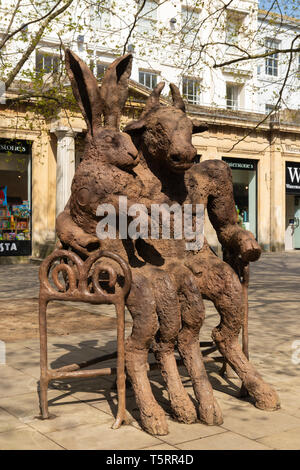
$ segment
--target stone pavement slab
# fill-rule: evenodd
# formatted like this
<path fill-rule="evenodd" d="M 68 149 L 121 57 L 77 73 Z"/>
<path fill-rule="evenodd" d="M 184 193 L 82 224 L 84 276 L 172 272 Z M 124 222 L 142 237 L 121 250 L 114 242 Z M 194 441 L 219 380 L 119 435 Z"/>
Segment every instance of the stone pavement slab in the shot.
<path fill-rule="evenodd" d="M 283 432 L 277 432 L 268 436 L 258 440 L 258 442 L 271 447 L 275 449 L 294 450 L 299 450 L 300 446 L 300 426 Z"/>
<path fill-rule="evenodd" d="M 161 444 L 161 440 L 146 433 L 132 426 L 125 425 L 117 430 L 110 429 L 113 422 L 113 418 L 110 421 L 103 424 L 98 424 L 77 426 L 72 428 L 68 428 L 67 432 L 63 430 L 55 432 L 47 433 L 46 436 L 59 445 L 70 450 L 74 449 L 79 450 L 101 450 L 114 449 L 125 450 L 140 449 L 158 444 Z"/>
<path fill-rule="evenodd" d="M 62 447 L 48 438 L 42 434 L 34 430 L 27 427 L 26 429 L 18 429 L 0 433 L 0 450 L 61 450 Z"/>
<path fill-rule="evenodd" d="M 250 450 L 267 450 L 271 449 L 270 447 L 258 442 L 252 440 L 238 434 L 231 432 L 224 432 L 219 434 L 204 438 L 191 441 L 181 444 L 177 445 L 177 448 L 184 450 Z"/>

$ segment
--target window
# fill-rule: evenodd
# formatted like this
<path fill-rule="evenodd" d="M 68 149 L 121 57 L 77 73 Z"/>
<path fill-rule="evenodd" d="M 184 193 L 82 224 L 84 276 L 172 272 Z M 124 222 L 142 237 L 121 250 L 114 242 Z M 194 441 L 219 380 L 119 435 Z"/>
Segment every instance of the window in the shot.
<path fill-rule="evenodd" d="M 184 35 L 186 40 L 189 42 L 195 41 L 194 40 L 197 33 L 197 29 L 199 25 L 199 13 L 197 10 L 190 8 L 182 6 L 181 9 L 181 31 Z"/>
<path fill-rule="evenodd" d="M 273 111 L 274 111 L 275 107 L 274 105 L 270 104 L 266 104 L 265 106 L 265 110 L 266 114 L 268 114 Z"/>
<path fill-rule="evenodd" d="M 106 29 L 110 27 L 111 25 L 111 0 L 103 0 L 100 4 L 98 3 L 90 7 L 90 13 L 92 26 L 97 29 Z"/>
<path fill-rule="evenodd" d="M 265 112 L 266 114 L 273 113 L 271 114 L 270 114 L 269 118 L 271 122 L 276 122 L 274 121 L 278 120 L 278 114 L 274 111 L 276 111 L 275 106 L 272 104 L 266 104 L 265 107 Z"/>
<path fill-rule="evenodd" d="M 234 196 L 238 218 L 238 222 L 243 228 L 252 232 L 255 237 L 257 236 L 257 162 L 253 160 L 226 158 L 222 158 L 230 167 L 232 171 L 233 188 Z"/>
<path fill-rule="evenodd" d="M 143 71 L 139 71 L 139 83 L 143 84 L 145 86 L 150 89 L 153 89 L 157 84 L 157 74 L 150 72 Z"/>
<path fill-rule="evenodd" d="M 96 75 L 98 79 L 102 79 L 104 75 L 104 74 L 107 69 L 109 65 L 110 64 L 106 64 L 98 62 L 97 65 Z"/>
<path fill-rule="evenodd" d="M 31 145 L 25 141 L 0 139 L 0 256 L 27 255 L 31 255 L 31 149 Z"/>
<path fill-rule="evenodd" d="M 187 100 L 190 103 L 195 104 L 199 104 L 200 100 L 200 90 L 199 81 L 192 79 L 184 77 L 183 79 L 182 86 L 182 91 L 183 95 Z"/>
<path fill-rule="evenodd" d="M 227 16 L 226 27 L 226 40 L 225 38 L 226 43 L 231 44 L 233 45 L 238 44 L 239 40 L 240 31 L 244 20 L 244 16 L 235 15 L 231 14 Z"/>
<path fill-rule="evenodd" d="M 240 87 L 237 85 L 227 84 L 226 87 L 226 101 L 227 109 L 237 110 L 239 107 L 239 103 Z"/>
<path fill-rule="evenodd" d="M 139 15 L 139 18 L 137 22 L 137 31 L 141 34 L 154 34 L 156 29 L 157 17 L 157 11 L 158 5 L 155 1 L 147 0 L 144 6 Z M 138 9 L 141 5 L 141 0 L 137 3 L 139 4 Z"/>
<path fill-rule="evenodd" d="M 265 71 L 266 75 L 274 76 L 278 76 L 278 54 L 276 53 L 272 55 L 265 58 Z M 265 42 L 266 52 L 279 48 L 280 42 L 272 39 L 267 39 Z"/>
<path fill-rule="evenodd" d="M 36 55 L 36 71 L 40 73 L 57 73 L 59 70 L 59 66 L 60 58 L 56 55 L 51 54 L 47 53 L 42 53 L 38 52 Z"/>

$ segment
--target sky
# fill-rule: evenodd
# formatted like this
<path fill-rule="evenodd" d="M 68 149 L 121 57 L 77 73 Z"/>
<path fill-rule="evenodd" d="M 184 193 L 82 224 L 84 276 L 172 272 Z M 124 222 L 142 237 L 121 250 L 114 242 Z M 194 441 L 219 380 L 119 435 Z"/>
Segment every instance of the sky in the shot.
<path fill-rule="evenodd" d="M 280 12 L 280 8 L 282 12 L 282 13 L 289 16 L 295 17 L 300 19 L 300 0 L 275 0 L 276 5 L 272 8 L 273 11 Z M 274 0 L 260 0 L 259 3 L 260 8 L 268 10 L 270 7 L 274 2 Z"/>

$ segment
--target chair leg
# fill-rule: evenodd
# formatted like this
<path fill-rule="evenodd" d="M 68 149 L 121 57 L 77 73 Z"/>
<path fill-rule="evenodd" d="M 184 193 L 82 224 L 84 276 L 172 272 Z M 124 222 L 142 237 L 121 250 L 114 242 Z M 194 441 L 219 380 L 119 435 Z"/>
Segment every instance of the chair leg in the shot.
<path fill-rule="evenodd" d="M 116 309 L 117 319 L 117 350 L 118 354 L 117 359 L 117 386 L 118 406 L 118 410 L 116 419 L 112 427 L 114 429 L 118 429 L 126 419 L 126 387 L 125 364 L 125 309 L 124 302 L 120 301 L 115 305 Z"/>
<path fill-rule="evenodd" d="M 41 369 L 40 384 L 39 399 L 40 397 L 40 411 L 42 419 L 46 419 L 49 418 L 47 392 L 48 394 L 48 384 L 49 380 L 48 376 L 47 367 L 48 362 L 47 357 L 47 323 L 46 319 L 47 301 L 40 297 L 39 304 L 39 318 L 40 340 L 40 365 Z"/>

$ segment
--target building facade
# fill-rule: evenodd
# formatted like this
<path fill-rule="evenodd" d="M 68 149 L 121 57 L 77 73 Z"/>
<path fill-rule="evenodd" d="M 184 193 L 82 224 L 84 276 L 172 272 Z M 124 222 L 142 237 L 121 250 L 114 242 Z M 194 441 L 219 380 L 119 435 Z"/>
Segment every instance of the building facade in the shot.
<path fill-rule="evenodd" d="M 137 23 L 137 27 L 127 43 L 126 50 L 133 51 L 134 57 L 129 97 L 124 113 L 123 121 L 138 117 L 151 90 L 160 80 L 177 83 L 186 101 L 189 115 L 209 124 L 209 131 L 193 136 L 193 142 L 202 161 L 208 159 L 223 159 L 231 167 L 239 221 L 246 229 L 251 230 L 265 251 L 300 249 L 300 148 L 299 73 L 300 55 L 294 54 L 292 62 L 280 59 L 277 54 L 257 60 L 242 61 L 214 68 L 214 63 L 229 62 L 239 58 L 239 49 L 246 49 L 255 55 L 277 47 L 287 48 L 293 38 L 300 30 L 300 21 L 288 18 L 281 22 L 275 14 L 272 22 L 258 9 L 256 0 L 236 0 L 225 12 L 217 26 L 205 19 L 209 17 L 209 10 L 197 6 L 197 2 L 184 3 L 146 1 L 145 12 Z M 72 179 L 83 151 L 85 124 L 80 114 L 63 110 L 54 119 L 40 115 L 38 127 L 30 104 L 11 107 L 2 102 L 0 106 L 1 117 L 0 132 L 0 261 L 27 261 L 30 257 L 43 258 L 55 245 L 55 218 L 68 201 Z M 65 43 L 88 63 L 100 81 L 107 66 L 122 52 L 118 45 L 126 42 L 128 31 L 107 1 L 99 11 L 94 7 L 82 13 L 78 2 L 75 7 L 90 27 L 76 35 L 66 34 Z M 60 67 L 59 42 L 54 32 L 44 37 L 26 65 L 28 69 L 53 71 Z M 214 231 L 207 219 L 205 230 L 208 239 L 214 249 L 221 251 Z M 127 4 L 127 26 L 136 9 L 136 1 Z M 211 45 L 210 54 L 206 51 L 198 55 L 204 40 Z M 279 107 L 277 103 L 287 71 L 288 76 Z M 168 85 L 162 100 L 167 103 Z M 17 86 L 8 93 L 18 93 Z"/>

